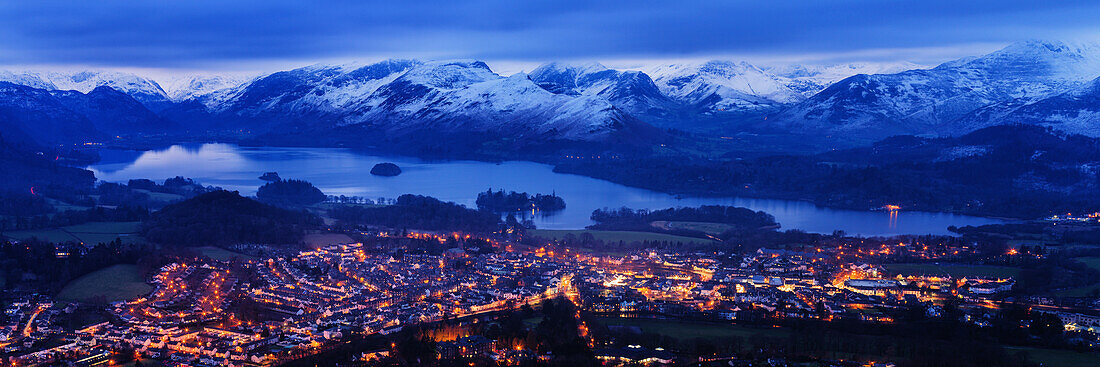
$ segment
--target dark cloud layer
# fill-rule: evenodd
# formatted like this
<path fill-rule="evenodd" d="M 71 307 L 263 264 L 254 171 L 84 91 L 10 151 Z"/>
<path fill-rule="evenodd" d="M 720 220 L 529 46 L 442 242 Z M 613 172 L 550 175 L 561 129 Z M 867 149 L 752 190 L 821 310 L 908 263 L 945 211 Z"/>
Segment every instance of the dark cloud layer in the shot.
<path fill-rule="evenodd" d="M 257 1 L 155 0 L 37 1 L 0 1 L 0 64 L 90 64 L 133 67 L 184 67 L 231 62 L 258 62 L 266 60 L 301 60 L 381 55 L 531 60 L 574 58 L 635 58 L 735 54 L 840 53 L 866 49 L 940 47 L 980 43 L 1008 42 L 1028 38 L 1094 37 L 1100 29 L 1100 3 L 1093 1 L 944 1 L 845 0 L 673 1 L 525 1 L 521 0 L 419 1 L 307 1 L 261 0 Z"/>

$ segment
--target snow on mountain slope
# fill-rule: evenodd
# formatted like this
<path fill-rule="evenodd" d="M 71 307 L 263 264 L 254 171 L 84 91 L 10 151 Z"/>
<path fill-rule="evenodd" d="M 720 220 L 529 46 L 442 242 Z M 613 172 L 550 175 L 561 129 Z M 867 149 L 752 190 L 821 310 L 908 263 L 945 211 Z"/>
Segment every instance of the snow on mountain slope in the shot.
<path fill-rule="evenodd" d="M 1075 45 L 1059 42 L 1026 41 L 1014 44 L 987 55 L 949 62 L 929 70 L 913 70 L 892 74 L 856 75 L 837 82 L 809 99 L 787 109 L 773 120 L 774 128 L 805 132 L 835 132 L 852 139 L 873 140 L 896 134 L 960 135 L 987 125 L 980 124 L 970 125 L 959 123 L 960 118 L 992 104 L 1009 102 L 1026 103 L 1082 84 L 1100 75 L 1100 48 L 1092 45 Z"/>
<path fill-rule="evenodd" d="M 793 64 L 765 67 L 761 69 L 782 79 L 788 87 L 807 97 L 811 96 L 821 91 L 830 85 L 845 78 L 860 74 L 889 74 L 918 69 L 925 69 L 929 67 L 909 62 L 855 62 L 830 65 L 815 65 Z"/>
<path fill-rule="evenodd" d="M 598 140 L 613 132 L 630 118 L 606 100 L 595 96 L 573 96 L 550 93 L 534 83 L 524 74 L 520 73 L 506 78 L 498 77 L 483 81 L 469 84 L 462 88 L 447 90 L 438 90 L 421 94 L 419 98 L 397 103 L 392 99 L 383 100 L 379 107 L 371 109 L 356 119 L 361 122 L 389 121 L 384 130 L 399 134 L 429 129 L 437 131 L 468 131 L 498 133 L 505 133 L 518 139 L 545 136 L 569 140 Z M 416 86 L 405 89 L 420 90 Z"/>
<path fill-rule="evenodd" d="M 174 101 L 182 101 L 194 98 L 199 98 L 220 91 L 236 88 L 256 78 L 252 76 L 225 74 L 190 74 L 173 77 L 160 83 L 169 98 Z"/>
<path fill-rule="evenodd" d="M 147 108 L 140 102 L 123 92 L 107 86 L 100 86 L 87 93 L 71 90 L 57 90 L 49 92 L 69 109 L 82 115 L 92 122 L 96 129 L 112 136 L 138 134 L 154 134 L 167 132 L 176 129 L 176 125 L 162 118 Z"/>
<path fill-rule="evenodd" d="M 553 94 L 537 85 L 524 73 L 505 78 L 493 72 L 485 63 L 478 61 L 436 61 L 388 60 L 360 67 L 317 65 L 268 75 L 230 90 L 224 90 L 196 98 L 223 121 L 244 118 L 246 129 L 274 134 L 296 131 L 311 131 L 324 134 L 341 129 L 380 131 L 391 137 L 411 136 L 418 133 L 436 134 L 473 132 L 484 135 L 514 138 L 584 140 L 601 139 L 626 124 L 642 124 L 600 95 Z"/>
<path fill-rule="evenodd" d="M 100 86 L 107 86 L 123 92 L 147 105 L 167 102 L 170 100 L 159 84 L 150 79 L 133 74 L 113 71 L 104 71 L 89 70 L 85 71 L 63 72 L 47 72 L 41 75 L 53 84 L 59 90 L 75 90 L 84 93 L 88 93 Z"/>
<path fill-rule="evenodd" d="M 47 80 L 37 73 L 31 72 L 16 72 L 4 70 L 0 70 L 0 81 L 7 82 L 19 85 L 28 86 L 34 88 L 49 90 L 54 90 L 58 89 L 53 83 Z"/>
<path fill-rule="evenodd" d="M 315 65 L 287 71 L 278 72 L 259 78 L 235 88 L 217 91 L 197 98 L 215 113 L 254 118 L 266 118 L 281 120 L 307 117 L 311 119 L 333 119 L 349 110 L 350 106 L 400 75 L 419 62 L 407 60 L 389 60 L 361 67 L 353 65 Z"/>
<path fill-rule="evenodd" d="M 16 72 L 6 71 L 0 72 L 0 80 L 47 90 L 74 90 L 86 94 L 100 86 L 107 86 L 123 92 L 138 100 L 150 108 L 158 107 L 170 102 L 170 98 L 156 81 L 130 73 L 101 70 L 79 70 L 75 71 L 20 71 Z"/>
<path fill-rule="evenodd" d="M 541 87 L 553 93 L 571 95 L 596 96 L 603 97 L 619 108 L 632 114 L 645 117 L 666 118 L 674 114 L 681 106 L 664 94 L 647 74 L 639 71 L 622 71 L 610 69 L 598 63 L 573 65 L 555 62 L 542 65 L 531 72 L 528 77 Z"/>
<path fill-rule="evenodd" d="M 473 84 L 503 78 L 491 71 L 485 63 L 478 61 L 437 61 L 419 64 L 398 75 L 348 106 L 352 114 L 360 114 L 375 110 L 389 111 L 401 114 L 429 110 L 437 107 L 446 92 L 462 89 Z"/>
<path fill-rule="evenodd" d="M 1058 130 L 1095 137 L 1100 136 L 1100 77 L 1089 83 L 1077 88 L 1029 103 L 1021 104 L 1006 104 L 995 114 L 970 116 L 969 123 L 977 125 L 992 125 L 1000 123 L 1025 123 L 1053 127 Z"/>
<path fill-rule="evenodd" d="M 643 69 L 655 82 L 662 92 L 672 98 L 693 106 L 715 111 L 764 108 L 801 101 L 804 96 L 791 88 L 782 79 L 746 62 L 738 62 L 714 60 L 701 63 L 667 64 L 648 67 Z"/>
<path fill-rule="evenodd" d="M 505 78 L 494 73 L 482 62 L 432 62 L 412 69 L 366 98 L 346 120 L 347 124 L 370 125 L 393 134 L 401 135 L 421 131 L 470 131 L 511 136 L 517 139 L 544 137 L 569 140 L 601 140 L 629 124 L 640 123 L 602 97 L 597 95 L 555 94 L 536 84 L 528 75 L 521 73 Z"/>
<path fill-rule="evenodd" d="M 6 82 L 0 82 L 0 135 L 5 139 L 42 146 L 95 141 L 105 136 L 93 126 L 92 122 L 80 114 L 68 108 L 48 90 Z"/>

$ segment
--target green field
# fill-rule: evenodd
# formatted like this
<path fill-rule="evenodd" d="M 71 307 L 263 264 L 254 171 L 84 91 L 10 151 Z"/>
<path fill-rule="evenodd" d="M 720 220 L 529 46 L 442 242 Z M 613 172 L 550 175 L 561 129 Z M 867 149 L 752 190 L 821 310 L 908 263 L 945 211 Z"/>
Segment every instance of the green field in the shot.
<path fill-rule="evenodd" d="M 149 293 L 152 289 L 139 274 L 136 265 L 114 265 L 88 274 L 72 281 L 64 287 L 58 296 L 58 300 L 89 302 L 99 300 L 101 296 L 103 301 L 110 302 L 135 298 Z"/>
<path fill-rule="evenodd" d="M 57 228 L 52 228 L 50 229 L 29 230 L 19 231 L 5 232 L 6 237 L 17 240 L 24 241 L 34 238 L 44 241 L 55 243 L 68 242 L 80 242 L 81 240 L 73 235 L 68 233 L 61 229 Z"/>
<path fill-rule="evenodd" d="M 184 198 L 182 195 L 169 193 L 157 192 L 141 189 L 135 189 L 134 192 L 140 192 L 145 193 L 149 195 L 151 201 L 168 202 L 183 200 Z"/>
<path fill-rule="evenodd" d="M 1100 257 L 1081 257 L 1077 258 L 1074 258 L 1074 260 L 1083 263 L 1091 268 L 1095 269 L 1100 271 Z"/>
<path fill-rule="evenodd" d="M 622 241 L 628 243 L 639 241 L 653 241 L 686 242 L 707 243 L 714 242 L 713 240 L 648 232 L 620 231 L 586 230 L 543 230 L 535 229 L 527 232 L 532 236 L 555 239 L 555 240 L 563 238 L 566 234 L 572 234 L 578 237 L 584 233 L 591 233 L 596 239 L 608 242 L 615 242 Z"/>
<path fill-rule="evenodd" d="M 7 232 L 6 236 L 21 241 L 33 238 L 55 243 L 68 242 L 80 242 L 88 245 L 92 245 L 114 241 L 118 237 L 125 243 L 134 243 L 143 241 L 137 233 L 140 222 L 90 222 L 82 224 L 57 228 Z"/>
<path fill-rule="evenodd" d="M 943 264 L 920 263 L 918 264 L 891 264 L 883 265 L 888 272 L 894 274 L 900 273 L 906 275 L 950 275 L 954 277 L 1017 277 L 1020 272 L 1019 268 L 1001 266 L 979 265 Z"/>
<path fill-rule="evenodd" d="M 311 247 L 314 248 L 318 248 L 335 244 L 346 244 L 354 241 L 347 235 L 340 233 L 315 233 L 313 234 L 307 234 L 303 237 L 303 241 Z"/>
<path fill-rule="evenodd" d="M 644 319 L 638 318 L 600 318 L 600 321 L 609 326 L 614 325 L 620 326 L 637 327 L 644 333 L 655 333 L 685 340 L 697 338 L 718 338 L 739 337 L 750 338 L 755 336 L 776 337 L 784 337 L 789 335 L 790 330 L 779 328 L 768 328 L 750 327 L 727 324 L 720 324 L 679 320 Z"/>
<path fill-rule="evenodd" d="M 58 211 L 83 210 L 91 209 L 90 207 L 84 206 L 73 205 L 56 199 L 46 198 L 45 200 Z"/>
<path fill-rule="evenodd" d="M 256 259 L 254 256 L 243 254 L 212 246 L 205 247 L 201 247 L 196 249 L 202 255 L 218 261 L 226 261 L 234 259 L 249 260 Z"/>
<path fill-rule="evenodd" d="M 676 221 L 672 221 L 670 222 L 654 222 L 655 226 L 666 227 L 670 229 L 678 229 L 696 231 L 706 233 L 712 235 L 719 235 L 733 228 L 732 225 L 722 223 L 702 222 Z"/>
<path fill-rule="evenodd" d="M 1067 289 L 1052 293 L 1056 296 L 1067 297 L 1087 297 L 1092 295 L 1093 290 L 1097 290 L 1100 291 L 1100 283 L 1091 285 Z"/>
<path fill-rule="evenodd" d="M 1100 366 L 1100 353 L 1077 352 L 1066 350 L 1059 350 L 1019 347 L 1005 347 L 1006 352 L 1010 355 L 1014 355 L 1020 351 L 1027 353 L 1029 361 L 1040 363 L 1045 367 L 1065 367 L 1088 366 Z"/>

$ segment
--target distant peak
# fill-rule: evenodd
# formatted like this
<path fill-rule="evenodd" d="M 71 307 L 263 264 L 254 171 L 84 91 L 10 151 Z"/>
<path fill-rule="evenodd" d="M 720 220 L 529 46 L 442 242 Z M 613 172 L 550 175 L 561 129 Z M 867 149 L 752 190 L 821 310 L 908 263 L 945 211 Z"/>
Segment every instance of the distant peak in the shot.
<path fill-rule="evenodd" d="M 541 73 L 550 71 L 557 72 L 574 72 L 578 74 L 585 74 L 599 72 L 607 70 L 609 69 L 607 67 L 598 62 L 573 63 L 559 62 L 558 61 L 545 63 L 534 70 L 532 74 L 537 72 Z"/>
<path fill-rule="evenodd" d="M 1018 41 L 990 54 L 991 55 L 1060 55 L 1073 56 L 1090 54 L 1094 54 L 1100 52 L 1100 44 L 1092 42 L 1049 40 L 1043 40 L 1033 39 L 1031 40 Z"/>

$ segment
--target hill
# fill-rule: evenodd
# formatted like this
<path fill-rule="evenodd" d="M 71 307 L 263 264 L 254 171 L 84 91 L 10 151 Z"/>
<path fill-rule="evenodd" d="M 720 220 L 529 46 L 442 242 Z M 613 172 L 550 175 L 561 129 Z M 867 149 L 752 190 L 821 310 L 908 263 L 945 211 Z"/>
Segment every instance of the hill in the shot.
<path fill-rule="evenodd" d="M 235 191 L 217 190 L 175 204 L 169 205 L 153 214 L 150 219 L 143 223 L 141 229 L 143 236 L 153 243 L 190 246 L 229 245 L 242 243 L 295 244 L 300 242 L 306 230 L 316 228 L 322 225 L 320 219 L 308 213 L 288 210 L 269 205 L 241 196 Z"/>

